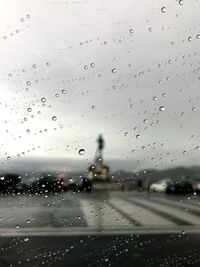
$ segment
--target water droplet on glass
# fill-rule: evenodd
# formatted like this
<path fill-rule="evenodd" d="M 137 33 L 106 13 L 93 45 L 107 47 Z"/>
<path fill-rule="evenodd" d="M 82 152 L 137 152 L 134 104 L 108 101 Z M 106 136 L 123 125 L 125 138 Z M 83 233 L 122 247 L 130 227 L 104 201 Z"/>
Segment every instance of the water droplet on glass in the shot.
<path fill-rule="evenodd" d="M 26 237 L 27 238 L 24 238 L 25 243 L 26 242 L 30 239 Z"/>
<path fill-rule="evenodd" d="M 92 109 L 95 109 L 96 108 L 95 105 L 92 105 Z"/>
<path fill-rule="evenodd" d="M 36 68 L 38 66 L 35 64 L 34 63 L 33 68 Z"/>
<path fill-rule="evenodd" d="M 135 138 L 140 139 L 140 135 L 139 134 L 135 136 L 137 137 Z"/>
<path fill-rule="evenodd" d="M 51 65 L 50 62 L 47 62 L 46 65 L 49 66 Z"/>
<path fill-rule="evenodd" d="M 54 115 L 52 118 L 53 121 L 56 121 L 57 119 L 56 115 L 55 117 Z"/>
<path fill-rule="evenodd" d="M 157 99 L 157 97 L 155 95 L 153 98 L 153 101 L 156 101 Z"/>
<path fill-rule="evenodd" d="M 193 107 L 192 110 L 194 113 L 196 111 L 196 107 Z"/>
<path fill-rule="evenodd" d="M 84 149 L 80 149 L 79 152 L 80 155 L 84 155 L 85 154 L 85 150 Z"/>
<path fill-rule="evenodd" d="M 196 37 L 198 39 L 200 39 L 200 34 L 197 34 Z"/>
<path fill-rule="evenodd" d="M 62 91 L 63 94 L 66 94 L 66 90 L 64 88 Z"/>
<path fill-rule="evenodd" d="M 150 26 L 149 31 L 150 32 L 152 32 L 152 28 Z"/>
<path fill-rule="evenodd" d="M 166 97 L 166 93 L 163 93 L 162 96 L 165 97 Z"/>
<path fill-rule="evenodd" d="M 123 135 L 128 136 L 128 132 L 124 132 L 126 133 Z"/>
<path fill-rule="evenodd" d="M 133 29 L 130 29 L 129 32 L 132 33 L 133 33 Z"/>
<path fill-rule="evenodd" d="M 112 73 L 116 73 L 117 71 L 114 67 L 112 70 Z"/>
<path fill-rule="evenodd" d="M 87 70 L 88 68 L 87 64 L 86 66 L 85 64 L 84 69 Z"/>
<path fill-rule="evenodd" d="M 18 224 L 15 226 L 17 230 L 18 228 L 19 230 L 19 225 Z"/>
<path fill-rule="evenodd" d="M 30 112 L 33 110 L 30 108 L 28 108 L 27 111 Z"/>
<path fill-rule="evenodd" d="M 192 37 L 188 37 L 188 40 L 189 42 L 192 41 Z"/>
<path fill-rule="evenodd" d="M 46 99 L 45 98 L 41 98 L 41 102 L 44 103 L 46 102 Z"/>
<path fill-rule="evenodd" d="M 31 85 L 31 82 L 29 81 L 28 80 L 26 84 L 29 86 Z"/>
<path fill-rule="evenodd" d="M 92 63 L 90 65 L 92 68 L 96 66 L 94 65 L 96 64 Z"/>
<path fill-rule="evenodd" d="M 27 218 L 26 223 L 28 223 L 29 225 L 30 222 L 29 218 L 28 220 Z"/>
<path fill-rule="evenodd" d="M 183 0 L 179 0 L 179 5 L 183 5 Z"/>
<path fill-rule="evenodd" d="M 24 22 L 24 18 L 21 18 L 20 21 L 23 22 Z"/>
<path fill-rule="evenodd" d="M 166 8 L 167 7 L 162 7 L 161 10 L 162 13 L 165 13 L 167 11 Z"/>
<path fill-rule="evenodd" d="M 160 106 L 159 109 L 162 113 L 165 109 L 164 106 Z"/>
<path fill-rule="evenodd" d="M 30 15 L 28 13 L 26 17 L 29 19 L 30 17 Z"/>

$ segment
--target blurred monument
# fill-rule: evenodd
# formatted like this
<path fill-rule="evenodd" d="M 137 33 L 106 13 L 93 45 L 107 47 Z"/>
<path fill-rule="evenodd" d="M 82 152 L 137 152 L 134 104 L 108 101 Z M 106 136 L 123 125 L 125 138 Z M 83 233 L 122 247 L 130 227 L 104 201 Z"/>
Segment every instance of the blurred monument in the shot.
<path fill-rule="evenodd" d="M 105 164 L 103 162 L 103 155 L 104 143 L 105 143 L 102 135 L 100 134 L 97 140 L 97 144 L 98 143 L 95 155 L 94 163 L 90 165 L 88 169 L 87 170 L 86 176 L 90 179 L 94 181 L 101 182 L 109 182 L 110 180 L 110 172 L 109 167 Z"/>

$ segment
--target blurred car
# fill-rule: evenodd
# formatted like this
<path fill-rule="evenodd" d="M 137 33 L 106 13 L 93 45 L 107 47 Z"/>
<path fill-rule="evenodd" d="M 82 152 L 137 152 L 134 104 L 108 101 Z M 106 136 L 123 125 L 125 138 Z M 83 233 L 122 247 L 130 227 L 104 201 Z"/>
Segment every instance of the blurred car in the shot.
<path fill-rule="evenodd" d="M 149 188 L 149 192 L 166 192 L 166 189 L 168 185 L 171 181 L 170 179 L 163 179 L 155 183 L 152 183 Z"/>
<path fill-rule="evenodd" d="M 199 180 L 195 180 L 193 185 L 193 189 L 195 193 L 200 194 L 200 180 L 198 179 Z"/>
<path fill-rule="evenodd" d="M 67 182 L 67 188 L 68 190 L 79 191 L 84 191 L 82 190 L 89 192 L 91 192 L 92 188 L 92 183 L 90 179 L 84 177 L 78 176 L 72 176 L 74 177 L 70 177 Z"/>
<path fill-rule="evenodd" d="M 168 194 L 172 193 L 177 194 L 192 194 L 194 190 L 193 191 L 193 186 L 191 182 L 187 180 L 179 180 L 169 183 L 166 189 L 166 193 Z"/>
<path fill-rule="evenodd" d="M 20 181 L 20 177 L 19 175 L 10 173 L 11 174 L 7 174 L 0 176 L 0 191 L 2 191 L 4 193 L 11 193 L 16 192 L 17 188 L 17 185 Z"/>
<path fill-rule="evenodd" d="M 64 186 L 64 181 L 63 179 L 52 176 L 45 175 L 41 177 L 32 177 L 27 180 L 28 181 L 23 181 L 19 184 L 17 188 L 20 193 L 24 192 L 27 193 L 35 193 L 54 192 L 65 191 L 66 189 L 65 184 Z"/>

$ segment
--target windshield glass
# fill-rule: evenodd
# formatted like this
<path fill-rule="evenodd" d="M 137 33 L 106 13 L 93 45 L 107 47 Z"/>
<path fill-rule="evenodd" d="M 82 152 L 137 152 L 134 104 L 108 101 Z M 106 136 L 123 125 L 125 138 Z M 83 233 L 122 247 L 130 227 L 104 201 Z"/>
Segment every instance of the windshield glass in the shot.
<path fill-rule="evenodd" d="M 182 266 L 200 266 L 200 197 L 200 126 L 199 122 L 200 108 L 200 96 L 199 92 L 200 74 L 199 48 L 200 44 L 200 2 L 196 0 L 187 1 L 183 0 L 155 1 L 143 0 L 61 0 L 1 0 L 0 5 L 0 58 L 0 88 L 1 92 L 0 107 L 1 134 L 0 191 L 0 221 L 1 249 L 0 266 L 138 266 Z"/>

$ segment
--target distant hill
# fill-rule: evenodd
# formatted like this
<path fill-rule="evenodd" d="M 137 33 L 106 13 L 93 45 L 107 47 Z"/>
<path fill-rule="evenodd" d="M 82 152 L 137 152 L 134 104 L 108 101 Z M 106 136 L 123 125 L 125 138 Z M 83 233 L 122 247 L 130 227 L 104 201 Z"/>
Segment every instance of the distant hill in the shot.
<path fill-rule="evenodd" d="M 20 175 L 28 174 L 28 176 L 32 175 L 45 173 L 56 174 L 56 171 L 62 171 L 71 175 L 83 175 L 86 170 L 88 166 L 88 160 L 81 160 L 62 158 L 40 158 L 35 158 L 12 159 L 7 161 L 0 169 L 0 174 L 9 172 L 16 173 Z M 200 178 L 200 166 L 196 166 L 186 167 L 179 166 L 174 168 L 160 169 L 149 169 L 144 171 L 134 172 L 134 169 L 136 169 L 136 163 L 132 161 L 118 160 L 109 160 L 108 165 L 111 167 L 112 181 L 118 182 L 123 181 L 129 181 L 141 179 L 141 180 L 148 179 L 153 180 L 157 180 L 165 178 L 179 178 L 183 176 L 187 176 L 192 179 L 196 178 Z M 117 169 L 122 169 L 118 171 Z"/>

